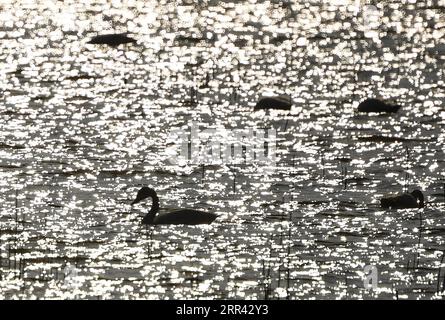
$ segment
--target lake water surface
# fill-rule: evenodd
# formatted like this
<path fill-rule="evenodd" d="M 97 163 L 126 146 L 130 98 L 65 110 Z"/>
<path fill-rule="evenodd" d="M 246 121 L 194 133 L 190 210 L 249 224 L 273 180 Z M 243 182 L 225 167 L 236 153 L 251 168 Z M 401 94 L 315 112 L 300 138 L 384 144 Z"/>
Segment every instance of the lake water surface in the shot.
<path fill-rule="evenodd" d="M 91 299 L 202 299 L 207 298 L 266 299 L 443 299 L 445 272 L 445 155 L 445 87 L 443 66 L 445 59 L 445 3 L 441 1 L 389 1 L 374 7 L 348 1 L 176 1 L 10 1 L 1 0 L 0 5 L 0 299 L 86 298 Z M 276 130 L 276 158 L 273 164 L 223 162 L 205 166 L 186 162 L 171 163 L 169 149 L 176 141 L 170 136 L 173 129 L 191 130 L 194 125 L 201 131 L 218 128 L 237 129 Z M 142 226 L 140 222 L 151 203 L 129 206 L 142 184 L 156 188 L 163 209 L 194 208 L 214 212 L 220 216 L 213 224 L 202 226 Z M 378 202 L 383 195 L 402 192 L 405 185 L 423 190 L 428 199 L 424 209 L 382 210 Z M 396 115 L 361 115 L 355 111 L 359 102 L 368 97 L 378 97 L 404 106 Z M 258 97 L 269 94 L 289 94 L 295 102 L 291 111 L 252 112 Z M 112 48 L 86 44 L 93 35 L 128 31 L 139 43 Z M 378 285 L 372 290 L 366 289 L 367 265 L 378 274 Z"/>

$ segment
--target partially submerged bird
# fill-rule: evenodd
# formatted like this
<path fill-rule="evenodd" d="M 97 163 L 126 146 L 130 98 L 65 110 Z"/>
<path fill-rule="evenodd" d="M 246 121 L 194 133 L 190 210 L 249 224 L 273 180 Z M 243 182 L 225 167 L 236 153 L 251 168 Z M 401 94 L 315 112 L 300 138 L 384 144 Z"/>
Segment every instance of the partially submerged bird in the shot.
<path fill-rule="evenodd" d="M 292 105 L 292 101 L 290 96 L 284 95 L 279 95 L 281 96 L 263 97 L 257 102 L 257 103 L 254 108 L 254 110 L 268 109 L 285 110 L 290 110 Z"/>
<path fill-rule="evenodd" d="M 218 217 L 215 214 L 191 209 L 180 209 L 157 215 L 159 208 L 159 199 L 154 189 L 147 187 L 142 187 L 138 192 L 135 200 L 130 204 L 133 205 L 147 198 L 152 198 L 152 205 L 150 210 L 143 218 L 142 224 L 152 225 L 165 224 L 183 224 L 187 225 L 210 224 Z"/>
<path fill-rule="evenodd" d="M 358 107 L 358 111 L 360 112 L 364 112 L 368 113 L 372 112 L 377 113 L 395 113 L 402 107 L 399 105 L 392 105 L 378 99 L 372 98 L 368 98 L 360 103 Z"/>
<path fill-rule="evenodd" d="M 113 47 L 119 46 L 121 44 L 134 43 L 138 42 L 136 40 L 132 38 L 127 36 L 124 32 L 120 34 L 109 34 L 99 35 L 94 37 L 87 43 L 92 44 L 105 44 L 110 46 Z"/>
<path fill-rule="evenodd" d="M 406 193 L 397 196 L 384 198 L 381 199 L 381 207 L 384 208 L 398 209 L 413 208 L 424 208 L 424 197 L 423 193 L 419 190 L 415 190 L 410 193 Z"/>

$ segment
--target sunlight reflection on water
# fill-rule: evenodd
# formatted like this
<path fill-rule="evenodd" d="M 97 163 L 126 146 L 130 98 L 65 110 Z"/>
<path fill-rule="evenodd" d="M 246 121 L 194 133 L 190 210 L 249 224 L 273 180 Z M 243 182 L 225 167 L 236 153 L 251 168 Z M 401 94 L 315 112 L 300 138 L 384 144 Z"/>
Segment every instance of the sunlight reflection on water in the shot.
<path fill-rule="evenodd" d="M 0 75 L 2 82 L 0 137 L 0 183 L 2 208 L 0 218 L 0 298 L 251 298 L 345 298 L 437 298 L 438 276 L 444 244 L 444 133 L 443 30 L 445 24 L 443 10 L 425 2 L 379 5 L 384 24 L 368 37 L 360 15 L 354 16 L 353 0 L 349 6 L 303 2 L 292 3 L 209 1 L 196 6 L 181 2 L 175 6 L 162 1 L 113 3 L 86 1 L 80 4 L 56 1 L 43 3 L 2 1 L 0 19 Z M 168 163 L 169 134 L 172 128 L 189 128 L 193 120 L 205 128 L 276 128 L 278 161 L 272 170 L 246 165 L 213 165 L 203 169 L 198 165 Z M 129 205 L 140 185 L 155 186 L 163 208 L 193 207 L 218 213 L 217 222 L 207 226 L 141 226 L 140 221 L 148 207 L 141 205 L 132 209 Z M 384 194 L 402 191 L 407 169 L 410 174 L 410 188 L 422 188 L 428 196 L 428 206 L 421 210 L 382 211 L 377 202 Z M 354 111 L 361 99 L 374 95 L 403 104 L 403 109 L 395 115 L 362 115 Z M 140 45 L 116 49 L 85 44 L 95 33 L 128 32 L 134 35 Z M 295 103 L 291 111 L 251 112 L 259 97 L 269 93 L 290 95 Z M 379 271 L 379 288 L 368 292 L 363 286 L 364 265 L 376 265 Z M 78 272 L 75 282 L 66 277 L 66 268 L 73 265 Z M 190 93 L 192 87 L 199 92 L 194 102 Z M 407 160 L 405 146 L 411 150 Z"/>

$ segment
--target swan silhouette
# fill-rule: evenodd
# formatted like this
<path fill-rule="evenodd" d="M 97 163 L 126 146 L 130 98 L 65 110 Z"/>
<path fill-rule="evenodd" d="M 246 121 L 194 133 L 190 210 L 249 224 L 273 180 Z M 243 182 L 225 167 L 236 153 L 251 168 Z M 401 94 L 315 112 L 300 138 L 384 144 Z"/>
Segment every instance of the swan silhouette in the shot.
<path fill-rule="evenodd" d="M 415 190 L 410 193 L 406 193 L 397 196 L 384 198 L 381 199 L 381 207 L 384 208 L 400 209 L 409 208 L 424 208 L 424 197 L 423 193 L 419 190 Z"/>
<path fill-rule="evenodd" d="M 368 98 L 360 103 L 358 107 L 358 111 L 360 112 L 364 112 L 368 113 L 372 112 L 379 113 L 395 113 L 402 107 L 399 105 L 392 105 L 382 101 L 378 99 L 370 98 Z"/>
<path fill-rule="evenodd" d="M 254 108 L 254 110 L 272 109 L 277 110 L 290 110 L 292 105 L 292 101 L 290 97 L 291 96 L 283 95 L 279 95 L 281 96 L 265 97 L 261 98 L 257 103 Z"/>
<path fill-rule="evenodd" d="M 124 32 L 120 34 L 109 34 L 99 35 L 94 37 L 89 41 L 86 43 L 93 44 L 105 44 L 114 47 L 121 45 L 119 44 L 136 43 L 136 40 L 132 38 L 127 36 Z"/>
<path fill-rule="evenodd" d="M 150 211 L 143 217 L 142 224 L 150 225 L 167 224 L 176 224 L 174 225 L 182 224 L 187 225 L 210 224 L 218 217 L 215 214 L 191 209 L 180 209 L 157 215 L 159 208 L 159 199 L 154 189 L 147 187 L 142 187 L 138 192 L 135 200 L 130 204 L 133 205 L 147 198 L 152 198 L 152 205 Z"/>

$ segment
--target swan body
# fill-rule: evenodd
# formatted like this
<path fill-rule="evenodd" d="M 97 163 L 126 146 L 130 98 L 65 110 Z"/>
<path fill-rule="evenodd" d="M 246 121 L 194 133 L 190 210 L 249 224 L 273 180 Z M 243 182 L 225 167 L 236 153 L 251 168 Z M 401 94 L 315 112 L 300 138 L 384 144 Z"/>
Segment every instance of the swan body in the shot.
<path fill-rule="evenodd" d="M 127 36 L 127 35 L 123 33 L 121 34 L 109 34 L 99 35 L 94 37 L 87 43 L 92 44 L 105 44 L 113 47 L 117 46 L 121 44 L 134 43 L 136 42 L 136 40 L 132 38 Z"/>
<path fill-rule="evenodd" d="M 290 97 L 285 95 L 281 95 L 281 96 L 268 97 L 264 97 L 260 99 L 257 103 L 254 108 L 254 110 L 270 109 L 283 110 L 290 110 L 292 105 L 292 101 Z"/>
<path fill-rule="evenodd" d="M 210 224 L 218 217 L 215 214 L 191 209 L 181 209 L 159 214 L 157 214 L 159 210 L 159 199 L 154 189 L 148 187 L 144 187 L 139 190 L 135 200 L 131 203 L 133 205 L 147 198 L 152 198 L 152 206 L 150 210 L 143 219 L 142 224 L 151 225 L 167 224 L 182 225 L 187 225 Z"/>
<path fill-rule="evenodd" d="M 381 199 L 381 207 L 384 208 L 398 209 L 413 208 L 424 208 L 424 198 L 423 193 L 419 190 L 415 190 L 411 193 L 406 193 L 397 196 L 384 198 Z"/>
<path fill-rule="evenodd" d="M 368 113 L 372 112 L 379 113 L 395 113 L 402 107 L 399 105 L 392 105 L 377 99 L 371 98 L 370 98 L 361 102 L 358 107 L 358 111 Z"/>
<path fill-rule="evenodd" d="M 212 213 L 207 213 L 207 212 L 189 209 L 180 209 L 157 215 L 154 219 L 152 224 L 185 224 L 189 225 L 208 224 L 212 222 L 216 219 L 216 215 Z"/>

